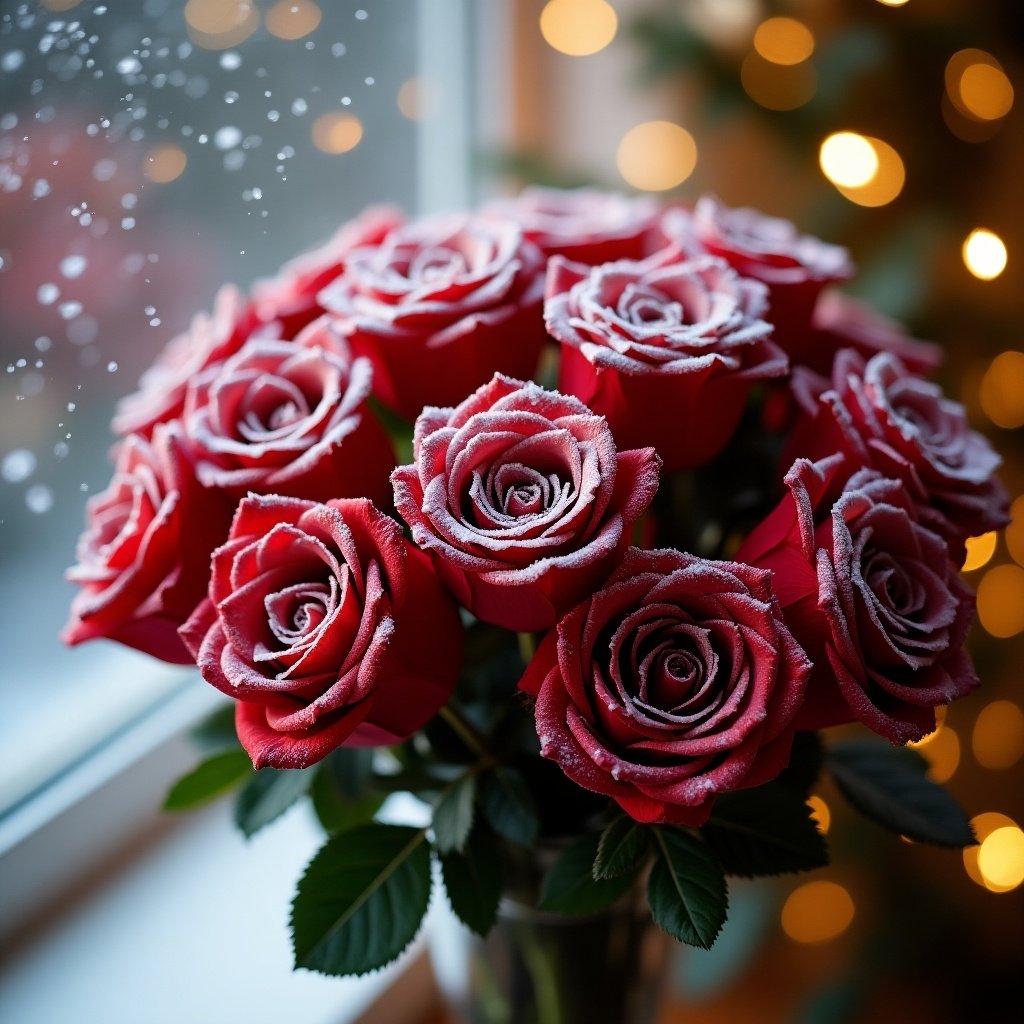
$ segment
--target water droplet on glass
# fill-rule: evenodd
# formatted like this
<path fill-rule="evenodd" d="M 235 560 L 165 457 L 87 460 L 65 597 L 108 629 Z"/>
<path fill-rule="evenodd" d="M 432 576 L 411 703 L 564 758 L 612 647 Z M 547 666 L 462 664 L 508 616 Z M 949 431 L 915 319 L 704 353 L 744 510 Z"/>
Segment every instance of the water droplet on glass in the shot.
<path fill-rule="evenodd" d="M 68 412 L 74 412 L 76 409 L 76 403 L 72 401 L 67 403 L 67 408 Z"/>
<path fill-rule="evenodd" d="M 72 320 L 81 313 L 83 308 L 82 303 L 76 300 L 71 300 L 61 303 L 58 309 L 61 317 L 66 320 Z"/>
<path fill-rule="evenodd" d="M 238 100 L 239 96 L 237 92 L 232 90 L 225 93 L 224 98 L 224 102 L 227 104 L 233 104 Z"/>
<path fill-rule="evenodd" d="M 118 61 L 116 67 L 119 74 L 126 75 L 136 74 L 142 70 L 142 66 L 139 60 L 135 57 L 129 56 Z"/>
<path fill-rule="evenodd" d="M 50 305 L 56 301 L 60 294 L 58 286 L 53 283 L 46 283 L 38 287 L 37 294 L 37 300 L 42 305 Z"/>
<path fill-rule="evenodd" d="M 221 150 L 233 149 L 242 141 L 242 132 L 238 127 L 232 126 L 223 126 L 214 133 L 213 139 L 215 147 Z"/>
<path fill-rule="evenodd" d="M 308 105 L 305 99 L 301 98 L 297 98 L 291 105 L 291 111 L 293 115 L 300 116 L 306 113 L 308 109 Z"/>
<path fill-rule="evenodd" d="M 86 257 L 77 254 L 73 254 L 64 258 L 60 264 L 60 272 L 65 278 L 72 279 L 79 277 L 84 271 L 87 265 L 87 261 Z"/>
<path fill-rule="evenodd" d="M 241 64 L 241 57 L 237 52 L 231 51 L 227 51 L 220 56 L 219 64 L 225 70 L 236 70 Z"/>
<path fill-rule="evenodd" d="M 32 474 L 36 467 L 36 457 L 32 452 L 26 449 L 14 449 L 6 454 L 0 464 L 0 474 L 6 482 L 17 483 L 22 482 Z"/>
<path fill-rule="evenodd" d="M 25 502 L 30 511 L 37 514 L 45 514 L 53 507 L 53 491 L 45 485 L 37 484 L 28 488 L 25 495 Z"/>
<path fill-rule="evenodd" d="M 42 198 L 50 194 L 51 190 L 51 186 L 47 180 L 40 178 L 33 185 L 32 193 L 34 198 Z"/>
<path fill-rule="evenodd" d="M 368 12 L 363 9 L 358 9 L 355 13 L 355 18 L 358 20 L 366 20 L 368 17 Z"/>
<path fill-rule="evenodd" d="M 331 45 L 330 51 L 334 57 L 342 57 L 347 51 L 346 47 L 343 43 L 337 42 Z"/>
<path fill-rule="evenodd" d="M 11 72 L 17 70 L 24 62 L 24 53 L 19 50 L 13 50 L 4 54 L 0 61 L 0 66 L 4 71 Z"/>
<path fill-rule="evenodd" d="M 70 452 L 70 447 L 66 442 L 60 441 L 55 444 L 53 450 L 54 456 L 59 460 L 66 459 Z"/>
<path fill-rule="evenodd" d="M 41 336 L 35 339 L 34 345 L 38 352 L 46 352 L 51 348 L 52 342 L 50 338 L 45 336 Z"/>
<path fill-rule="evenodd" d="M 115 373 L 118 369 L 118 363 L 112 360 L 108 363 L 106 368 L 108 373 Z"/>
<path fill-rule="evenodd" d="M 127 230 L 131 230 L 135 225 L 135 218 L 131 217 L 126 217 L 121 219 L 121 225 L 122 229 Z"/>

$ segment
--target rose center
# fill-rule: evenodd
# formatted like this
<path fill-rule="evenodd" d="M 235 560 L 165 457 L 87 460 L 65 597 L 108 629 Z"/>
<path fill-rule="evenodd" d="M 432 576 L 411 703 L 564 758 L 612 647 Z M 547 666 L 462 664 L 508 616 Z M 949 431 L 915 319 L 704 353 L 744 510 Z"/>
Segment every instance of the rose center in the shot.
<path fill-rule="evenodd" d="M 264 600 L 269 628 L 276 639 L 285 647 L 292 647 L 314 633 L 330 613 L 335 603 L 335 587 L 326 583 L 310 583 L 297 585 L 268 595 Z"/>

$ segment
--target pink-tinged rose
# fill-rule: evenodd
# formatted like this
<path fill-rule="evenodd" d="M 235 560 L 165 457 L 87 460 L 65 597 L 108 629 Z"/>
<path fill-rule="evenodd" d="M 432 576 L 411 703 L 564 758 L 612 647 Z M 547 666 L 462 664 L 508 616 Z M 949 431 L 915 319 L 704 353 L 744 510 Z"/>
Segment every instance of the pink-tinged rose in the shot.
<path fill-rule="evenodd" d="M 392 232 L 379 246 L 361 248 L 350 253 L 345 272 L 319 295 L 337 329 L 347 338 L 355 354 L 370 357 L 374 367 L 374 395 L 399 414 L 412 421 L 425 405 L 452 405 L 489 379 L 495 371 L 526 378 L 533 375 L 546 336 L 541 316 L 544 259 L 537 247 L 523 238 L 520 228 L 513 222 L 468 215 L 441 215 L 425 218 Z"/>
<path fill-rule="evenodd" d="M 866 360 L 880 353 L 888 352 L 900 358 L 906 368 L 918 376 L 929 377 L 939 368 L 943 360 L 942 348 L 934 343 L 911 338 L 900 323 L 879 313 L 868 305 L 834 288 L 823 291 L 815 307 L 813 318 L 814 337 L 812 359 L 808 364 L 816 372 L 830 374 L 834 357 L 841 348 L 853 348 Z"/>
<path fill-rule="evenodd" d="M 234 507 L 199 487 L 184 449 L 178 423 L 156 426 L 151 440 L 131 434 L 118 444 L 114 476 L 106 490 L 90 499 L 87 506 L 87 527 L 77 545 L 77 564 L 68 571 L 68 579 L 81 586 L 71 605 L 71 618 L 61 638 L 70 645 L 105 636 L 171 663 L 192 663 L 176 632 L 206 595 L 210 553 L 225 540 Z"/>
<path fill-rule="evenodd" d="M 485 205 L 482 213 L 518 222 L 528 240 L 537 244 L 546 256 L 559 255 L 576 262 L 592 265 L 623 259 L 642 259 L 656 246 L 657 222 L 662 207 L 650 197 L 634 197 L 590 188 L 568 189 L 533 187 L 524 190 L 517 196 L 498 199 Z"/>
<path fill-rule="evenodd" d="M 784 478 L 790 493 L 743 544 L 735 557 L 771 571 L 787 623 L 813 659 L 814 669 L 798 726 L 811 729 L 858 720 L 897 745 L 918 739 L 935 729 L 935 707 L 967 694 L 978 682 L 963 643 L 975 608 L 973 598 L 950 559 L 943 539 L 920 523 L 915 506 L 904 485 L 873 470 L 859 469 L 850 476 L 851 462 L 839 453 L 816 463 L 798 459 Z"/>
<path fill-rule="evenodd" d="M 455 685 L 461 657 L 462 629 L 457 609 L 434 574 L 426 557 L 403 538 L 400 527 L 365 499 L 342 499 L 322 504 L 281 497 L 252 495 L 240 502 L 227 543 L 214 553 L 208 597 L 180 632 L 206 681 L 236 700 L 236 730 L 255 767 L 302 768 L 317 762 L 337 747 L 387 745 L 403 740 L 424 725 L 446 703 Z"/>
<path fill-rule="evenodd" d="M 556 761 L 568 777 L 583 787 L 611 797 L 635 820 L 699 826 L 707 819 L 717 795 L 770 781 L 788 765 L 796 716 L 801 706 L 810 664 L 783 621 L 768 572 L 737 563 L 709 561 L 674 550 L 642 551 L 633 547 L 605 586 L 562 618 L 540 646 L 519 686 L 536 697 L 535 718 L 543 755 Z"/>
<path fill-rule="evenodd" d="M 169 342 L 154 362 L 141 376 L 138 391 L 122 399 L 112 424 L 114 431 L 121 436 L 134 433 L 150 436 L 156 424 L 179 417 L 183 409 L 187 387 L 202 370 L 218 364 L 238 350 L 258 325 L 251 308 L 242 293 L 234 286 L 223 286 L 216 295 L 213 314 L 199 313 L 193 319 L 189 329 Z"/>
<path fill-rule="evenodd" d="M 330 240 L 316 250 L 303 254 L 285 264 L 274 277 L 255 281 L 252 292 L 255 315 L 261 323 L 273 324 L 273 337 L 293 340 L 301 329 L 322 315 L 324 311 L 317 301 L 317 294 L 343 272 L 350 252 L 358 247 L 377 245 L 392 231 L 402 224 L 403 218 L 400 210 L 387 206 L 372 206 L 342 226 Z"/>
<path fill-rule="evenodd" d="M 519 631 L 539 631 L 553 626 L 559 616 L 608 577 L 629 543 L 631 528 L 650 503 L 658 487 L 660 461 L 652 449 L 618 451 L 607 424 L 576 399 L 497 374 L 456 408 L 426 408 L 416 421 L 413 465 L 399 467 L 392 476 L 396 507 L 411 528 L 414 541 L 431 555 L 437 570 L 459 602 L 484 621 Z"/>
<path fill-rule="evenodd" d="M 765 286 L 741 277 L 718 258 L 703 255 L 681 260 L 677 250 L 666 249 L 643 262 L 622 261 L 590 268 L 553 257 L 549 268 L 545 318 L 549 333 L 561 343 L 560 390 L 577 396 L 595 412 L 606 417 L 620 447 L 655 446 L 668 471 L 692 468 L 713 458 L 733 435 L 751 388 L 759 381 L 783 376 L 787 370 L 787 358 L 770 339 L 771 326 L 761 318 L 765 308 Z"/>
<path fill-rule="evenodd" d="M 723 258 L 742 275 L 763 282 L 769 289 L 769 318 L 775 328 L 774 340 L 784 349 L 794 365 L 814 361 L 812 316 L 818 296 L 826 285 L 848 279 L 854 273 L 847 249 L 799 233 L 790 221 L 769 216 L 750 208 L 729 209 L 712 195 L 698 199 L 685 232 L 686 239 L 695 240 L 710 252 Z M 663 230 L 672 235 L 671 221 L 666 217 Z"/>
<path fill-rule="evenodd" d="M 249 492 L 283 494 L 322 502 L 334 497 L 369 497 L 381 504 L 390 504 L 389 475 L 395 460 L 390 441 L 365 404 L 371 390 L 372 370 L 368 359 L 351 359 L 342 340 L 332 337 L 327 323 L 317 320 L 294 342 L 253 338 L 224 363 L 201 374 L 187 393 L 183 427 L 193 446 L 197 476 L 205 486 L 226 492 L 237 500 Z"/>
<path fill-rule="evenodd" d="M 793 391 L 805 415 L 795 426 L 789 448 L 790 455 L 819 459 L 841 450 L 857 462 L 903 481 L 918 506 L 921 521 L 948 540 L 954 561 L 962 560 L 964 538 L 1002 527 L 1007 522 L 1008 494 L 994 473 L 1002 461 L 985 438 L 969 428 L 964 406 L 945 397 L 939 386 L 909 373 L 898 357 L 884 352 L 866 360 L 853 350 L 841 350 L 835 358 L 831 383 L 810 372 L 798 369 L 793 375 Z"/>

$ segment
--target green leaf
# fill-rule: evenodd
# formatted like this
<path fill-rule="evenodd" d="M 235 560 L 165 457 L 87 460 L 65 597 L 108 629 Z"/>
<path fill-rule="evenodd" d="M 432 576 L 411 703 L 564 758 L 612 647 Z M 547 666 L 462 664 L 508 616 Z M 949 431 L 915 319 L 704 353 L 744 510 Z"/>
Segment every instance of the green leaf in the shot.
<path fill-rule="evenodd" d="M 372 824 L 331 836 L 309 864 L 292 903 L 291 925 L 295 966 L 330 975 L 363 974 L 388 964 L 403 952 L 415 936 L 428 906 L 431 883 L 430 853 L 424 830 L 403 826 Z"/>
<path fill-rule="evenodd" d="M 831 747 L 827 754 L 827 764 L 840 790 L 853 806 L 880 825 L 917 841 L 958 848 L 975 844 L 976 840 L 966 815 L 946 790 L 926 777 L 927 762 L 913 750 L 896 748 L 872 740 L 851 740 Z"/>
<path fill-rule="evenodd" d="M 241 745 L 237 737 L 235 726 L 235 701 L 228 701 L 192 729 L 189 734 L 192 742 L 202 753 L 209 754 L 230 750 L 242 750 Z"/>
<path fill-rule="evenodd" d="M 239 794 L 235 806 L 235 823 L 248 838 L 278 817 L 308 791 L 315 769 L 283 769 L 263 768 L 256 773 Z"/>
<path fill-rule="evenodd" d="M 496 919 L 503 882 L 498 842 L 493 832 L 482 822 L 478 822 L 471 832 L 462 852 L 442 853 L 440 859 L 443 881 L 453 911 L 464 924 L 479 935 L 485 936 Z"/>
<path fill-rule="evenodd" d="M 531 845 L 536 838 L 540 826 L 535 802 L 520 773 L 508 767 L 498 767 L 480 775 L 479 788 L 482 808 L 487 819 L 498 833 L 511 841 L 524 845 Z"/>
<path fill-rule="evenodd" d="M 374 748 L 364 747 L 342 747 L 335 750 L 321 762 L 325 770 L 329 773 L 336 788 L 343 796 L 352 799 L 364 796 L 372 786 L 374 766 Z"/>
<path fill-rule="evenodd" d="M 229 791 L 253 773 L 251 760 L 243 749 L 226 751 L 208 758 L 174 784 L 166 796 L 163 806 L 165 810 L 175 811 L 188 809 L 209 801 Z"/>
<path fill-rule="evenodd" d="M 726 919 L 728 907 L 726 882 L 721 866 L 703 843 L 685 831 L 671 826 L 660 826 L 653 829 L 658 855 L 648 881 L 648 903 L 654 920 L 661 928 L 680 941 L 706 949 L 710 948 Z"/>
<path fill-rule="evenodd" d="M 593 877 L 598 880 L 614 878 L 634 868 L 647 851 L 647 834 L 645 828 L 634 820 L 624 815 L 619 815 L 601 833 L 596 855 L 592 868 Z"/>
<path fill-rule="evenodd" d="M 476 779 L 474 774 L 468 773 L 458 779 L 449 787 L 444 790 L 434 806 L 432 824 L 437 848 L 443 854 L 463 850 L 474 821 L 474 805 L 476 790 Z"/>
<path fill-rule="evenodd" d="M 613 878 L 595 879 L 593 869 L 601 836 L 597 833 L 588 833 L 567 847 L 544 877 L 538 906 L 541 910 L 572 914 L 582 914 L 597 911 L 613 903 L 629 889 L 636 877 L 636 869 Z"/>
<path fill-rule="evenodd" d="M 367 823 L 371 820 L 386 798 L 386 793 L 370 793 L 357 797 L 349 797 L 340 791 L 330 770 L 321 765 L 314 775 L 310 791 L 314 812 L 326 832 L 331 833 L 352 828 Z"/>
<path fill-rule="evenodd" d="M 750 877 L 805 871 L 828 864 L 827 846 L 811 815 L 810 809 L 799 793 L 779 785 L 770 784 L 752 789 L 725 795 L 716 800 L 710 821 L 702 827 L 701 833 L 727 874 Z"/>
<path fill-rule="evenodd" d="M 820 777 L 824 756 L 824 749 L 818 732 L 801 731 L 796 733 L 791 750 L 789 764 L 777 778 L 775 782 L 800 794 L 804 799 L 808 796 Z"/>

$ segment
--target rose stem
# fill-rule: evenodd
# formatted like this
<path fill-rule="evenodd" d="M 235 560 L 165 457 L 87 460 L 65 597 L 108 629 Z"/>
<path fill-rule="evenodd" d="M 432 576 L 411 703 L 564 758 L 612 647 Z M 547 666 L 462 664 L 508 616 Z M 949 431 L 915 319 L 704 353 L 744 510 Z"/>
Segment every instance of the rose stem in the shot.
<path fill-rule="evenodd" d="M 469 749 L 485 760 L 491 760 L 492 758 L 484 738 L 474 725 L 459 711 L 450 703 L 440 709 L 439 715 L 459 737 Z"/>

